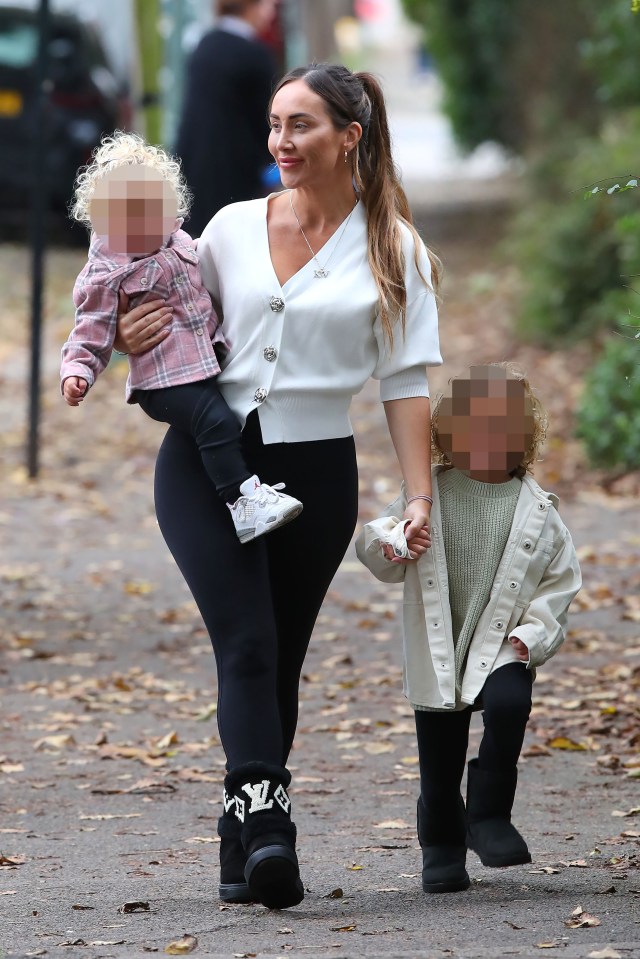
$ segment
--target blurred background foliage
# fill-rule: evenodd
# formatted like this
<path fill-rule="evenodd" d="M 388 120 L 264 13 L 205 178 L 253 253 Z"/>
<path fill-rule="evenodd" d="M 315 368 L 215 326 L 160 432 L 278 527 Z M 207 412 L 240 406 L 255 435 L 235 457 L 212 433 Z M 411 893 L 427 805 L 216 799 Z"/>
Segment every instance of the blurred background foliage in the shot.
<path fill-rule="evenodd" d="M 609 196 L 605 191 L 585 200 L 585 187 L 604 179 L 612 184 L 640 173 L 640 15 L 633 14 L 630 0 L 581 0 L 581 4 L 520 0 L 402 0 L 408 14 L 423 28 L 425 45 L 434 60 L 445 89 L 444 105 L 459 143 L 469 150 L 488 140 L 498 142 L 524 161 L 523 186 L 508 238 L 509 252 L 520 268 L 524 291 L 515 329 L 520 338 L 568 348 L 578 339 L 588 338 L 593 345 L 594 365 L 580 400 L 579 431 L 592 465 L 640 469 L 640 340 L 636 336 L 640 322 L 640 272 L 640 189 Z"/>

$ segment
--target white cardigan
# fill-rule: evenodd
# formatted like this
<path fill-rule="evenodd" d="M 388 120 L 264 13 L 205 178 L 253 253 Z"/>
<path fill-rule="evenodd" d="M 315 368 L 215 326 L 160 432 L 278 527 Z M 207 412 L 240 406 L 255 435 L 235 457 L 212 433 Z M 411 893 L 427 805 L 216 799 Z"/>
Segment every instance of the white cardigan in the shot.
<path fill-rule="evenodd" d="M 251 410 L 258 408 L 264 443 L 291 442 L 342 437 L 353 434 L 348 414 L 351 399 L 371 376 L 380 380 L 381 401 L 428 395 L 426 365 L 441 365 L 435 297 L 422 281 L 415 266 L 412 234 L 403 225 L 403 243 L 406 265 L 407 311 L 404 341 L 399 326 L 392 353 L 385 342 L 378 312 L 378 291 L 367 260 L 367 222 L 363 204 L 359 202 L 342 234 L 342 225 L 317 254 L 318 261 L 329 270 L 328 278 L 314 278 L 315 262 L 310 261 L 281 287 L 272 266 L 267 231 L 267 198 L 227 205 L 210 221 L 197 245 L 202 276 L 220 318 L 230 353 L 221 358 L 222 372 L 218 379 L 223 395 L 242 424 Z M 422 272 L 429 279 L 430 265 L 424 245 L 419 252 Z"/>

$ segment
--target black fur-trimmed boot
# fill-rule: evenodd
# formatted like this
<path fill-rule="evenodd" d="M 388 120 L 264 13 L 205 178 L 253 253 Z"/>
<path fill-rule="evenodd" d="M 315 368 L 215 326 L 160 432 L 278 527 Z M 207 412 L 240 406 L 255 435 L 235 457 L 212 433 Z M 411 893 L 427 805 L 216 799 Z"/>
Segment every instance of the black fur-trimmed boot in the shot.
<path fill-rule="evenodd" d="M 254 901 L 244 875 L 247 858 L 241 839 L 242 825 L 235 815 L 235 799 L 229 798 L 225 790 L 223 795 L 224 807 L 225 811 L 218 821 L 218 834 L 220 838 L 220 873 L 219 896 L 222 901 L 228 903 L 249 903 Z"/>
<path fill-rule="evenodd" d="M 236 817 L 241 824 L 241 842 L 246 855 L 244 875 L 252 899 L 272 909 L 281 909 L 297 905 L 305 898 L 295 849 L 296 829 L 290 817 L 291 803 L 286 789 L 291 779 L 290 773 L 282 767 L 258 762 L 253 762 L 231 769 L 225 780 L 225 790 L 228 797 L 234 800 Z"/>
<path fill-rule="evenodd" d="M 485 770 L 479 767 L 478 760 L 474 759 L 468 763 L 467 801 L 467 846 L 478 854 L 483 865 L 496 868 L 530 863 L 531 858 L 526 842 L 511 822 L 511 814 L 517 783 L 517 769 L 506 771 Z"/>
<path fill-rule="evenodd" d="M 470 881 L 466 868 L 466 847 L 465 843 L 466 819 L 462 797 L 458 794 L 459 804 L 454 803 L 454 808 L 449 804 L 439 811 L 424 802 L 420 795 L 417 805 L 417 822 L 418 836 L 422 851 L 423 864 L 422 875 L 422 886 L 425 893 L 441 893 L 463 891 L 469 888 Z"/>

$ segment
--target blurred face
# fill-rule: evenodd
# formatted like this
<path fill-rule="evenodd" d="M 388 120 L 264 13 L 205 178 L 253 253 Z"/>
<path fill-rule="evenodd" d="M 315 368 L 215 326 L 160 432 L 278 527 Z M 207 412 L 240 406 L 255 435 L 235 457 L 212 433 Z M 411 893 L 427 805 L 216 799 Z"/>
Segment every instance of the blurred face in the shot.
<path fill-rule="evenodd" d="M 332 121 L 323 98 L 311 90 L 303 79 L 291 81 L 276 93 L 272 103 L 270 117 L 271 130 L 268 143 L 269 149 L 277 164 L 283 185 L 290 190 L 299 187 L 326 187 L 346 176 L 351 177 L 351 164 L 344 164 L 344 149 L 352 151 L 360 139 L 362 130 L 359 124 L 355 122 L 345 129 L 337 130 Z"/>
<path fill-rule="evenodd" d="M 517 379 L 509 378 L 504 370 L 488 367 L 478 367 L 473 369 L 469 378 L 454 381 L 451 396 L 442 400 L 438 415 L 438 434 L 441 447 L 455 467 L 475 479 L 485 482 L 504 482 L 521 462 L 533 439 L 534 427 L 533 409 L 521 383 Z"/>
<path fill-rule="evenodd" d="M 93 230 L 111 251 L 131 256 L 141 256 L 153 253 L 166 243 L 177 225 L 177 199 L 172 188 L 155 170 L 139 165 L 123 167 L 113 171 L 98 181 L 89 208 L 89 213 Z"/>

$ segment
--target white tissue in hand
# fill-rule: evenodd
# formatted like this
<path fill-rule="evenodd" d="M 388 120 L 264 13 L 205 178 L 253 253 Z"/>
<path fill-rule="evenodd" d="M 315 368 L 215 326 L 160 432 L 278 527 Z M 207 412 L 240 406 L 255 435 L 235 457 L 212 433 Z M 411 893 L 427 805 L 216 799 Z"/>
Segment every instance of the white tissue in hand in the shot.
<path fill-rule="evenodd" d="M 409 549 L 405 535 L 406 526 L 410 524 L 408 520 L 402 520 L 395 525 L 385 536 L 381 537 L 381 542 L 386 543 L 392 546 L 395 556 L 399 558 L 406 559 L 411 558 Z"/>

